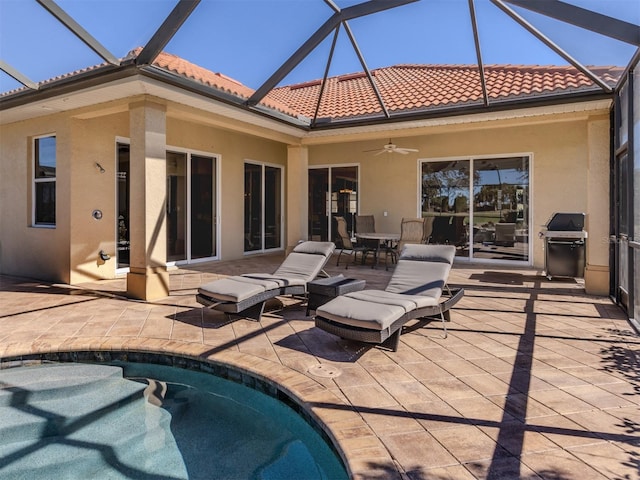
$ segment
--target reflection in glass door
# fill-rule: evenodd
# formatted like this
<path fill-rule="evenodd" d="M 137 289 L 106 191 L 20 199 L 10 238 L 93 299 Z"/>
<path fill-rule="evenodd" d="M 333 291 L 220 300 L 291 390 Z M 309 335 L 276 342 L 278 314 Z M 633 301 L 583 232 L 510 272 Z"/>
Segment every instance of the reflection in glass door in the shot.
<path fill-rule="evenodd" d="M 309 182 L 308 188 L 309 194 L 308 239 L 315 241 L 328 241 L 329 237 L 328 226 L 328 219 L 329 211 L 328 198 L 329 168 L 316 168 L 308 170 Z"/>
<path fill-rule="evenodd" d="M 353 236 L 358 205 L 358 166 L 353 166 L 342 167 L 314 168 L 309 169 L 309 227 L 308 234 L 310 239 L 324 241 L 331 239 L 339 244 L 340 240 L 335 237 L 336 216 L 340 216 L 345 218 L 348 230 Z"/>
<path fill-rule="evenodd" d="M 470 213 L 469 191 L 470 179 L 470 160 L 459 160 L 446 162 L 428 162 L 422 164 L 422 216 L 431 224 L 429 242 L 437 244 L 449 244 L 457 246 L 456 256 L 468 256 L 468 233 Z"/>
<path fill-rule="evenodd" d="M 529 244 L 528 231 L 529 201 L 529 164 L 527 156 L 510 158 L 474 160 L 473 201 L 473 258 L 479 258 L 522 261 L 528 261 Z"/>
<path fill-rule="evenodd" d="M 217 256 L 216 214 L 216 169 L 215 158 L 184 152 L 167 152 L 167 262 L 189 262 L 195 260 L 211 258 Z"/>
<path fill-rule="evenodd" d="M 529 157 L 508 158 L 472 159 L 426 162 L 422 163 L 422 215 L 431 225 L 430 243 L 456 245 L 456 256 L 480 259 L 529 262 L 529 236 L 528 229 L 529 207 Z"/>
<path fill-rule="evenodd" d="M 282 168 L 253 163 L 245 163 L 244 220 L 244 252 L 262 251 L 272 249 L 281 248 L 282 244 Z"/>

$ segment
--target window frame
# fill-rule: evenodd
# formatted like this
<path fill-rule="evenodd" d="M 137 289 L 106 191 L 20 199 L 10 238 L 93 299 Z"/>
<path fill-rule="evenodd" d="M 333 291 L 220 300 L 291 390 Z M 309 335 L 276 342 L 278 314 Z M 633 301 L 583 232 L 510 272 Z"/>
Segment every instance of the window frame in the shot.
<path fill-rule="evenodd" d="M 529 183 L 528 210 L 528 215 L 526 219 L 528 226 L 528 236 L 527 261 L 509 260 L 505 260 L 477 257 L 472 254 L 465 256 L 456 256 L 456 261 L 467 262 L 473 264 L 487 264 L 525 266 L 534 266 L 534 248 L 533 241 L 534 237 L 532 228 L 534 215 L 534 202 L 533 198 L 534 186 L 533 171 L 534 173 L 534 154 L 531 150 L 527 152 L 521 152 L 457 156 L 447 157 L 419 158 L 417 162 L 417 200 L 416 209 L 418 218 L 422 216 L 422 172 L 423 164 L 436 162 L 469 161 L 472 173 L 475 169 L 475 162 L 485 160 L 494 160 L 507 159 L 515 157 L 526 157 L 528 160 L 528 179 Z M 469 198 L 473 199 L 474 192 L 473 177 L 471 177 L 469 184 Z M 476 214 L 472 201 L 468 213 L 472 216 Z"/>
<path fill-rule="evenodd" d="M 47 222 L 47 223 L 37 221 L 37 207 L 38 203 L 37 198 L 37 185 L 41 183 L 53 183 L 56 189 L 56 193 L 54 199 L 54 213 L 57 209 L 57 138 L 56 133 L 50 133 L 32 137 L 31 146 L 32 147 L 31 172 L 32 187 L 31 196 L 32 203 L 31 208 L 31 227 L 55 229 L 57 224 L 57 215 L 55 215 L 55 221 L 52 223 Z M 38 178 L 36 175 L 36 167 L 38 159 L 36 144 L 40 139 L 52 138 L 55 139 L 55 160 L 56 176 L 50 177 Z"/>

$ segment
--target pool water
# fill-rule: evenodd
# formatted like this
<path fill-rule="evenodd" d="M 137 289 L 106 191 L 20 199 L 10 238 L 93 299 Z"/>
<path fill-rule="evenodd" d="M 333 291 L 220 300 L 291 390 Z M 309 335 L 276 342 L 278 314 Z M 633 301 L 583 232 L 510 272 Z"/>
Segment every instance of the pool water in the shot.
<path fill-rule="evenodd" d="M 347 479 L 348 475 L 336 454 L 316 431 L 292 409 L 278 400 L 251 388 L 207 373 L 159 365 L 136 363 L 115 363 L 111 365 L 55 364 L 0 370 L 0 478 L 23 479 L 226 479 L 299 479 Z"/>

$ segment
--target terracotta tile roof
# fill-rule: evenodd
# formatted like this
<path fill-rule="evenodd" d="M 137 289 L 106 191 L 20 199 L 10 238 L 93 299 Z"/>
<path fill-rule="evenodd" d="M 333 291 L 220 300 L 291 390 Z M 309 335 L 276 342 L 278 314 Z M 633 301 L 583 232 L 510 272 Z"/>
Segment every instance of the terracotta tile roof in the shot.
<path fill-rule="evenodd" d="M 372 70 L 372 76 L 389 113 L 404 111 L 482 102 L 482 94 L 479 70 L 476 65 L 398 65 Z M 502 100 L 548 94 L 591 90 L 596 86 L 588 77 L 573 67 L 557 66 L 489 65 L 484 68 L 489 101 Z M 317 117 L 344 118 L 382 113 L 382 109 L 364 72 L 327 78 Z M 322 82 L 318 80 L 274 89 L 268 96 L 289 105 L 303 115 L 313 118 Z M 591 70 L 613 87 L 623 70 L 619 67 L 598 67 Z"/>
<path fill-rule="evenodd" d="M 211 71 L 170 53 L 161 52 L 154 61 L 152 65 L 209 86 L 221 91 L 246 100 L 252 95 L 255 91 L 236 80 L 221 73 Z M 297 116 L 297 111 L 282 103 L 276 98 L 267 97 L 259 104 L 292 116 Z M 109 65 L 104 62 L 98 65 L 92 66 L 40 82 L 40 86 L 53 83 L 53 82 L 74 77 Z M 139 47 L 129 52 L 121 61 L 122 62 L 135 58 L 143 49 Z M 26 86 L 17 89 L 2 93 L 0 97 L 28 90 Z"/>
<path fill-rule="evenodd" d="M 198 82 L 243 99 L 248 100 L 255 91 L 240 82 L 221 73 L 212 71 L 197 65 L 170 53 L 161 52 L 154 61 L 153 65 L 170 71 L 181 76 L 186 77 Z M 260 104 L 292 116 L 296 116 L 297 112 L 276 98 L 266 96 Z M 137 56 L 141 49 L 136 49 L 129 54 Z"/>
<path fill-rule="evenodd" d="M 483 102 L 478 65 L 397 65 L 378 69 L 371 72 L 379 92 L 389 113 L 406 112 L 458 105 L 477 104 Z M 593 90 L 596 86 L 589 78 L 573 67 L 561 66 L 489 65 L 484 68 L 489 102 L 548 94 L 576 92 Z M 363 71 L 327 78 L 317 117 L 335 119 L 377 115 L 383 112 L 367 76 Z M 153 61 L 154 66 L 245 100 L 249 99 L 254 90 L 221 73 L 211 71 L 170 53 L 163 52 Z M 318 99 L 322 86 L 322 80 L 313 80 L 303 83 L 275 88 L 261 101 L 261 105 L 293 117 L 303 116 L 314 119 Z M 623 67 L 594 67 L 590 69 L 613 87 L 623 71 Z M 39 84 L 44 85 L 83 74 L 107 65 L 103 63 L 44 81 Z M 141 47 L 131 51 L 122 61 L 132 60 L 140 53 Z M 28 89 L 24 87 L 0 95 L 5 96 Z"/>

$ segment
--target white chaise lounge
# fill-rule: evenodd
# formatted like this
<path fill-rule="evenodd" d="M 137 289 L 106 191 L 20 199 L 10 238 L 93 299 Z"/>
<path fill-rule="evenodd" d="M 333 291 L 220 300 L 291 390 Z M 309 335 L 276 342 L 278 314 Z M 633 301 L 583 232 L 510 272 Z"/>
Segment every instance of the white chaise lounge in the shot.
<path fill-rule="evenodd" d="M 365 290 L 350 293 L 340 296 L 317 308 L 315 322 L 316 326 L 326 331 L 344 338 L 368 343 L 381 344 L 396 351 L 398 347 L 403 325 L 412 319 L 427 317 L 439 317 L 442 321 L 446 338 L 446 321 L 450 320 L 450 308 L 460 300 L 464 294 L 463 289 L 448 290 L 443 294 L 455 254 L 455 246 L 443 245 L 408 244 L 404 246 L 393 274 L 385 290 Z"/>
<path fill-rule="evenodd" d="M 279 295 L 304 295 L 307 291 L 307 283 L 317 277 L 333 253 L 335 246 L 332 242 L 325 242 L 307 241 L 298 244 L 273 274 L 263 273 L 251 273 L 228 277 L 210 282 L 201 286 L 195 299 L 202 305 L 224 312 L 230 316 L 234 315 L 259 321 L 264 309 L 266 301 Z"/>

